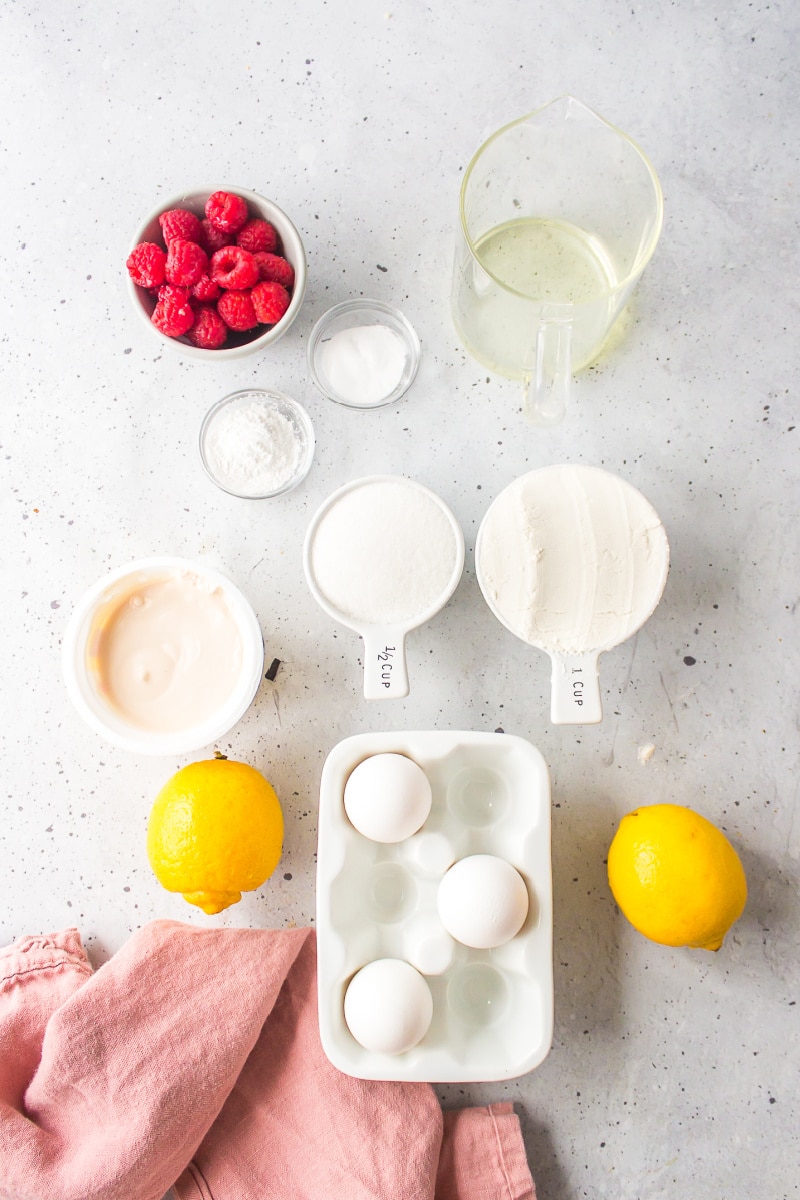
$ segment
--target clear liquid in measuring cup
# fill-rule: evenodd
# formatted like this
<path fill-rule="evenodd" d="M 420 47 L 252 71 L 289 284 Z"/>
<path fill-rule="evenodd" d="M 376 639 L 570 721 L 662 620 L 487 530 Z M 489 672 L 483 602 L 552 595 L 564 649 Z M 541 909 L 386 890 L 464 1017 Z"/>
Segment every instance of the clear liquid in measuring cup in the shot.
<path fill-rule="evenodd" d="M 462 335 L 469 348 L 487 366 L 511 377 L 523 377 L 532 364 L 526 360 L 535 345 L 535 334 L 540 310 L 552 305 L 577 306 L 572 312 L 573 370 L 587 364 L 599 353 L 608 331 L 609 294 L 617 285 L 616 271 L 606 249 L 600 240 L 570 222 L 550 218 L 520 217 L 491 228 L 475 244 L 470 278 L 460 285 L 457 305 Z"/>
<path fill-rule="evenodd" d="M 614 285 L 613 268 L 603 247 L 596 239 L 571 223 L 557 220 L 522 217 L 493 228 L 476 243 L 476 255 L 485 268 L 509 287 L 538 302 L 580 304 L 596 300 Z"/>

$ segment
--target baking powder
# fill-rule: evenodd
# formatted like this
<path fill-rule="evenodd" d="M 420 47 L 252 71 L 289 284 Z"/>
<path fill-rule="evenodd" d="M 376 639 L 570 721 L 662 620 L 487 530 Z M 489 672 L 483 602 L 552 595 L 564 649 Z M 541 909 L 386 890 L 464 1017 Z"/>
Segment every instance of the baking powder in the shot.
<path fill-rule="evenodd" d="M 210 425 L 205 442 L 205 453 L 209 469 L 223 488 L 244 496 L 256 497 L 278 490 L 297 472 L 302 448 L 296 431 L 291 421 L 266 400 L 254 398 L 247 402 L 221 410 Z"/>

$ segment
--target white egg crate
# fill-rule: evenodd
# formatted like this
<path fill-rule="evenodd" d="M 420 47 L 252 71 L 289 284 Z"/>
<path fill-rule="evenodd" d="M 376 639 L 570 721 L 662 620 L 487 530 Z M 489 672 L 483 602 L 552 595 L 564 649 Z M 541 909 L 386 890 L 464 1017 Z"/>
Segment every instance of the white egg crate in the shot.
<path fill-rule="evenodd" d="M 437 1082 L 497 1081 L 518 1077 L 540 1065 L 550 1049 L 553 1027 L 552 909 L 549 772 L 540 751 L 523 739 L 504 734 L 424 731 L 356 735 L 337 744 L 327 757 L 321 778 L 317 880 L 318 998 L 321 1039 L 326 1055 L 340 1071 L 359 1078 Z M 509 862 L 523 878 L 529 895 L 528 914 L 519 932 L 506 943 L 489 950 L 472 949 L 450 937 L 437 915 L 438 885 L 452 863 L 475 854 L 491 854 Z M 404 959 L 423 974 L 433 997 L 433 1018 L 426 1034 L 413 1048 L 397 1055 L 366 1050 L 353 1036 L 344 1020 L 344 997 L 351 979 L 366 964 L 382 958 Z M 425 771 L 433 790 L 430 814 L 418 833 L 398 843 L 376 843 L 357 831 L 346 816 L 343 797 L 348 776 L 366 757 L 392 752 L 408 755 Z"/>

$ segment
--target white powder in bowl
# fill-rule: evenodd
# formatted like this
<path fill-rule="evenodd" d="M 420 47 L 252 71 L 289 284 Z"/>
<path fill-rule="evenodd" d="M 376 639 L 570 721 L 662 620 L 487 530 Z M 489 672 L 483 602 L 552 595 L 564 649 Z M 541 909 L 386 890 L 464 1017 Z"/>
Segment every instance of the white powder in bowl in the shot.
<path fill-rule="evenodd" d="M 648 501 L 625 480 L 599 468 L 575 464 L 539 468 L 515 480 L 493 501 L 482 523 L 477 546 L 477 564 L 480 587 L 502 621 L 522 640 L 551 652 L 580 654 L 617 645 L 634 633 L 652 612 L 663 590 L 669 558 L 667 537 L 661 521 Z"/>
<path fill-rule="evenodd" d="M 431 495 L 412 482 L 397 478 L 367 480 L 342 494 L 322 517 L 313 536 L 310 558 L 311 571 L 318 589 L 336 611 L 354 621 L 383 626 L 402 625 L 425 615 L 449 591 L 459 552 L 458 536 L 445 509 Z"/>
<path fill-rule="evenodd" d="M 376 405 L 390 396 L 401 381 L 406 365 L 406 349 L 399 335 L 390 327 L 378 323 L 341 330 L 322 343 L 320 353 L 323 370 L 331 390 L 343 399 L 357 406 Z"/>
<path fill-rule="evenodd" d="M 293 423 L 268 400 L 256 397 L 246 402 L 223 408 L 210 424 L 204 443 L 206 460 L 210 471 L 224 488 L 242 496 L 257 497 L 277 490 L 289 481 L 297 471 L 302 451 L 300 439 Z"/>

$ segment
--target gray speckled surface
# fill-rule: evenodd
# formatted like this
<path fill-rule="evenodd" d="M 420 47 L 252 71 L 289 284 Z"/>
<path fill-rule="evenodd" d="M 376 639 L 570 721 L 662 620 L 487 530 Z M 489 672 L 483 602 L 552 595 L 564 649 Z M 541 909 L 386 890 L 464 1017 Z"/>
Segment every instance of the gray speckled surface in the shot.
<path fill-rule="evenodd" d="M 447 1105 L 510 1097 L 520 1113 L 540 1200 L 734 1196 L 781 1200 L 800 1191 L 800 1141 L 797 1134 L 800 817 L 798 813 L 797 273 L 798 15 L 789 3 L 624 4 L 420 3 L 239 4 L 236 15 L 210 16 L 207 6 L 88 2 L 11 4 L 0 13 L 4 270 L 1 549 L 3 568 L 0 873 L 0 938 L 77 925 L 100 964 L 143 922 L 162 915 L 203 924 L 307 924 L 313 916 L 317 788 L 325 753 L 348 734 L 385 729 L 505 729 L 539 745 L 553 772 L 556 1027 L 552 1053 L 535 1073 L 507 1084 L 439 1087 Z M 204 918 L 154 883 L 144 853 L 145 822 L 154 793 L 182 761 L 135 759 L 99 741 L 69 707 L 59 672 L 59 644 L 73 603 L 108 567 L 154 553 L 173 553 L 222 565 L 250 597 L 280 672 L 218 749 L 260 765 L 276 785 L 288 818 L 285 856 L 271 884 L 219 918 Z M 457 345 L 447 300 L 460 173 L 491 129 L 569 91 L 636 138 L 650 154 L 665 188 L 665 231 L 626 320 L 625 338 L 576 381 L 572 410 L 559 429 L 543 434 L 522 422 L 517 385 L 487 376 Z M 488 503 L 509 480 L 534 467 L 564 460 L 598 464 L 625 476 L 652 501 L 669 531 L 673 565 L 661 607 L 635 638 L 600 660 L 607 715 L 598 728 L 555 728 L 548 721 L 548 663 L 500 628 L 481 601 L 472 567 L 475 533 Z M 132 231 L 161 195 L 216 180 L 266 193 L 295 219 L 310 259 L 307 299 L 295 326 L 267 355 L 208 367 L 163 351 L 130 311 L 122 269 Z M 465 577 L 447 609 L 409 639 L 410 698 L 368 705 L 360 695 L 359 641 L 319 611 L 302 582 L 300 547 L 309 518 L 327 493 L 354 476 L 389 470 L 429 484 L 454 508 L 468 541 Z M 747 911 L 717 955 L 650 945 L 619 917 L 606 886 L 604 858 L 618 818 L 639 802 L 689 803 L 723 826 L 741 854 L 751 884 Z M 239 502 L 213 489 L 200 468 L 195 439 L 203 413 L 222 394 L 257 383 L 281 388 L 305 404 L 317 429 L 317 460 L 301 489 L 273 502 Z M 399 305 L 420 332 L 424 359 L 407 400 L 376 413 L 339 409 L 314 391 L 305 364 L 306 337 L 329 304 L 364 293 Z M 657 747 L 646 765 L 636 755 L 645 742 Z"/>

